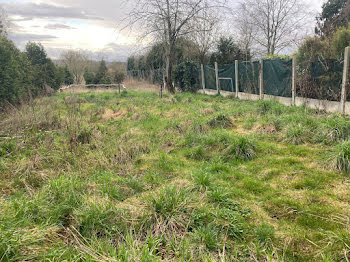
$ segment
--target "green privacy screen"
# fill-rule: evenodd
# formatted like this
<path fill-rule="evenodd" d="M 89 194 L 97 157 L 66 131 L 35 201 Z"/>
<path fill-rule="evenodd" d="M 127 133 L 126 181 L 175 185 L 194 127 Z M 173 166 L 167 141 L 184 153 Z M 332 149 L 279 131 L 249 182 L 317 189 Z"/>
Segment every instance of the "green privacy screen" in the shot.
<path fill-rule="evenodd" d="M 239 91 L 241 92 L 255 94 L 259 94 L 259 62 L 257 61 L 252 62 L 248 61 L 249 62 L 239 62 L 239 66 L 238 70 L 239 76 Z"/>
<path fill-rule="evenodd" d="M 206 89 L 209 89 L 216 90 L 216 82 L 215 69 L 212 67 L 208 66 L 204 66 L 205 83 Z"/>
<path fill-rule="evenodd" d="M 322 60 L 318 58 L 313 61 L 309 61 L 304 63 L 298 63 L 296 69 L 296 77 L 297 89 L 296 95 L 299 97 L 311 98 L 334 101 L 340 101 L 342 80 L 343 60 Z M 264 94 L 285 97 L 292 97 L 292 59 L 282 59 L 279 58 L 275 59 L 263 60 Z M 259 79 L 260 61 L 238 62 L 239 69 L 238 70 L 239 92 L 255 94 L 259 95 Z M 218 69 L 220 90 L 235 92 L 235 63 L 227 65 L 219 65 Z M 205 85 L 207 89 L 216 90 L 216 84 L 215 67 L 206 65 L 204 68 Z M 349 101 L 350 95 L 350 90 L 347 95 Z"/>
<path fill-rule="evenodd" d="M 225 65 L 219 66 L 218 71 L 219 75 L 219 79 L 220 89 L 226 91 L 234 92 L 236 91 L 235 84 L 235 65 L 233 64 L 229 64 L 231 65 Z"/>
<path fill-rule="evenodd" d="M 264 93 L 270 95 L 286 97 L 292 97 L 292 60 L 276 59 L 270 60 L 264 60 L 263 64 L 264 86 Z"/>

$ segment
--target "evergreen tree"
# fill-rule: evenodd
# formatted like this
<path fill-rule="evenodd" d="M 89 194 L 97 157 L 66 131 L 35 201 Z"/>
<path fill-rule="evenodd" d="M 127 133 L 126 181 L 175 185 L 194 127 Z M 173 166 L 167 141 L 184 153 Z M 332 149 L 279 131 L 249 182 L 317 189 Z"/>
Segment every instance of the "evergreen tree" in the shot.
<path fill-rule="evenodd" d="M 64 68 L 64 84 L 67 85 L 72 85 L 74 82 L 74 77 L 72 73 L 68 68 L 66 65 Z"/>
<path fill-rule="evenodd" d="M 217 51 L 212 54 L 210 59 L 210 63 L 214 65 L 214 62 L 218 62 L 220 64 L 229 64 L 234 63 L 235 60 L 238 60 L 249 61 L 251 58 L 250 52 L 246 53 L 238 47 L 238 46 L 234 41 L 232 37 L 221 37 L 218 43 L 217 47 Z"/>
<path fill-rule="evenodd" d="M 86 68 L 83 75 L 85 82 L 87 85 L 92 84 L 94 83 L 95 75 Z"/>
<path fill-rule="evenodd" d="M 95 84 L 111 84 L 111 80 L 108 74 L 108 69 L 105 61 L 103 60 L 101 60 L 98 70 L 95 76 L 94 83 Z"/>

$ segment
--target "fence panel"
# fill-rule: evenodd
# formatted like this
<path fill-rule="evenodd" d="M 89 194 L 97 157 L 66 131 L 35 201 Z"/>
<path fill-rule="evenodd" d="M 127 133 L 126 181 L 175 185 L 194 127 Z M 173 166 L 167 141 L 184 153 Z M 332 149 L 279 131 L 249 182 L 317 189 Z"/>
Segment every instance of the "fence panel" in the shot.
<path fill-rule="evenodd" d="M 241 92 L 255 94 L 259 94 L 259 61 L 256 61 L 252 62 L 239 62 L 239 71 L 238 69 L 239 75 L 239 91 Z"/>
<path fill-rule="evenodd" d="M 210 66 L 206 66 L 208 65 L 204 66 L 204 70 L 205 80 L 206 89 L 216 90 L 216 83 L 215 68 Z"/>
<path fill-rule="evenodd" d="M 276 59 L 270 60 L 264 60 L 264 65 L 263 69 L 264 73 L 264 93 L 270 95 L 286 97 L 292 97 L 292 60 Z"/>
<path fill-rule="evenodd" d="M 220 89 L 224 91 L 235 92 L 235 65 L 233 64 L 229 64 L 231 65 L 219 65 L 219 77 Z"/>

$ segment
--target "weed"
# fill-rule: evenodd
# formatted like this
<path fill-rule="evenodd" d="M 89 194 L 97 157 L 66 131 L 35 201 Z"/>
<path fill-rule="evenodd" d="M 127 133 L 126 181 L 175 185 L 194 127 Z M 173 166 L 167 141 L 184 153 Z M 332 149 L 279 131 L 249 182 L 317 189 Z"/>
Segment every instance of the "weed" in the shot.
<path fill-rule="evenodd" d="M 16 144 L 14 140 L 10 140 L 8 141 L 0 142 L 0 157 L 2 157 L 6 156 L 10 154 L 15 150 L 16 146 Z"/>

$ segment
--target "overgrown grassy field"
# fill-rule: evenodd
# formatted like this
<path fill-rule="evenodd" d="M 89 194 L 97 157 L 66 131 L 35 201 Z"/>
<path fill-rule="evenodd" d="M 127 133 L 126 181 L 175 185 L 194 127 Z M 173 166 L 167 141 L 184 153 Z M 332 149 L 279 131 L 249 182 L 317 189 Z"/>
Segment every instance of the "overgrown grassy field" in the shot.
<path fill-rule="evenodd" d="M 119 94 L 115 92 L 64 94 L 38 100 L 33 104 L 0 116 L 0 261 L 347 261 L 350 256 L 350 182 L 349 178 L 350 136 L 350 121 L 342 116 L 329 115 L 304 108 L 286 107 L 272 101 L 250 102 L 227 98 L 188 94 L 167 95 L 161 100 L 155 93 L 130 91 Z"/>

